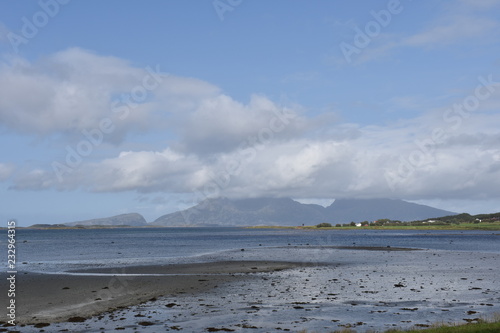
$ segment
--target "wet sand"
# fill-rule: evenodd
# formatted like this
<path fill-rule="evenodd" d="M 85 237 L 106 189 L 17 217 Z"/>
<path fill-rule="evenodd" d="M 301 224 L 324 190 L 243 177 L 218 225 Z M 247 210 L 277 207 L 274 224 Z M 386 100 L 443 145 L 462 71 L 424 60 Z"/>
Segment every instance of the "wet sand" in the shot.
<path fill-rule="evenodd" d="M 277 271 L 297 267 L 298 263 L 277 262 L 235 261 L 195 264 L 141 266 L 118 268 L 98 268 L 74 271 L 69 274 L 42 274 L 27 272 L 17 274 L 16 289 L 16 323 L 21 324 L 52 323 L 64 321 L 75 321 L 77 317 L 86 318 L 123 307 L 134 305 L 159 297 L 179 294 L 196 293 L 213 289 L 236 278 L 243 278 L 240 274 L 249 273 Z M 0 289 L 7 290 L 6 275 L 2 273 Z M 8 304 L 6 299 L 2 298 L 1 308 L 5 308 Z"/>
<path fill-rule="evenodd" d="M 425 328 L 436 322 L 459 323 L 474 322 L 483 316 L 500 311 L 500 291 L 498 287 L 499 254 L 436 250 L 422 250 L 381 247 L 290 246 L 286 247 L 252 249 L 228 253 L 229 261 L 193 264 L 142 266 L 119 268 L 99 267 L 71 272 L 74 274 L 110 274 L 106 275 L 19 274 L 18 322 L 50 325 L 47 331 L 110 332 L 121 330 L 133 332 L 185 331 L 190 332 L 223 331 L 254 332 L 297 331 L 303 329 L 320 332 L 352 327 L 356 332 L 379 331 L 395 327 L 410 328 Z M 22 332 L 39 332 L 40 326 L 24 326 Z M 292 258 L 298 262 L 280 262 L 276 258 Z M 276 261 L 262 261 L 261 258 L 271 258 Z M 145 276 L 140 274 L 158 274 L 154 276 Z"/>

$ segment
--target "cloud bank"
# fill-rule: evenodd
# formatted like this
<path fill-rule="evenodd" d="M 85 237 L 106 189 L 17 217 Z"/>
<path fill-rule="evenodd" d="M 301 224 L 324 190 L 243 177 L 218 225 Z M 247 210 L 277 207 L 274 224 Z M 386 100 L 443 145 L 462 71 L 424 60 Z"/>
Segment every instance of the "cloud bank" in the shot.
<path fill-rule="evenodd" d="M 421 111 L 418 117 L 377 126 L 364 126 L 337 122 L 331 115 L 311 116 L 303 106 L 278 104 L 263 95 L 252 95 L 247 103 L 235 100 L 214 85 L 194 78 L 179 77 L 163 72 L 157 67 L 139 68 L 122 59 L 99 55 L 75 47 L 34 62 L 12 57 L 0 64 L 0 126 L 8 132 L 58 143 L 57 147 L 66 147 L 63 152 L 56 150 L 36 167 L 0 162 L 0 179 L 16 190 L 83 190 L 91 192 L 190 193 L 201 199 L 211 196 L 245 197 L 268 196 L 285 196 L 301 198 L 386 197 L 418 200 L 451 198 L 462 199 L 499 198 L 500 182 L 500 115 L 497 111 L 500 106 L 500 79 L 486 74 L 455 103 Z M 161 149 L 130 149 L 133 140 L 152 132 L 162 139 L 155 144 Z"/>

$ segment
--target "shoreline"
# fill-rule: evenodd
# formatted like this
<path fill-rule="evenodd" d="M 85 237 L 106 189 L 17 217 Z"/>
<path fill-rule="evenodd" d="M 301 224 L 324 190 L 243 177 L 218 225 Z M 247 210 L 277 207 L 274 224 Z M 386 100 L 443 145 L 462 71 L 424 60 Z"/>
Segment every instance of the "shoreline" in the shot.
<path fill-rule="evenodd" d="M 135 266 L 116 268 L 109 268 L 105 267 L 67 271 L 71 274 L 57 273 L 46 273 L 18 272 L 16 300 L 17 307 L 16 320 L 17 325 L 30 325 L 44 323 L 55 323 L 76 320 L 75 318 L 88 318 L 121 308 L 137 305 L 160 297 L 175 296 L 183 294 L 194 294 L 217 288 L 219 284 L 223 284 L 255 273 L 274 272 L 309 265 L 304 263 L 261 261 L 225 261 L 221 262 L 190 264 Z M 1 281 L 0 288 L 5 290 L 6 273 L 1 273 L 0 277 Z M 2 302 L 1 307 L 8 306 Z M 84 273 L 98 273 L 89 275 Z"/>
<path fill-rule="evenodd" d="M 56 273 L 18 272 L 17 316 L 16 322 L 23 332 L 38 332 L 41 327 L 49 326 L 52 331 L 79 331 L 83 329 L 98 329 L 102 332 L 131 329 L 138 331 L 153 332 L 173 330 L 204 331 L 211 329 L 251 332 L 266 332 L 281 329 L 296 331 L 303 329 L 317 331 L 327 327 L 331 330 L 351 327 L 360 332 L 371 330 L 382 332 L 390 328 L 430 327 L 435 322 L 457 323 L 461 321 L 476 322 L 479 317 L 500 311 L 500 293 L 495 286 L 496 272 L 500 258 L 499 254 L 448 251 L 410 248 L 350 246 L 292 246 L 238 251 L 236 260 L 184 264 L 172 264 L 116 267 L 102 266 Z M 270 250 L 274 251 L 274 258 L 292 258 L 297 261 L 264 261 L 259 258 L 272 257 Z"/>
<path fill-rule="evenodd" d="M 469 231 L 500 231 L 500 223 L 496 222 L 490 223 L 485 222 L 477 224 L 471 223 L 466 223 L 442 225 L 402 225 L 366 226 L 346 226 L 318 227 L 313 225 L 297 226 L 275 225 L 265 225 L 249 226 L 239 225 L 217 226 L 170 226 L 148 225 L 139 226 L 119 225 L 103 225 L 73 226 L 49 225 L 39 226 L 35 225 L 29 226 L 17 226 L 17 229 L 34 230 L 87 230 L 110 229 L 168 229 L 191 228 L 232 228 L 255 229 L 275 229 L 320 230 L 335 230 L 339 231 L 346 230 L 428 230 Z M 0 230 L 8 230 L 4 227 L 0 227 Z"/>
<path fill-rule="evenodd" d="M 305 226 L 248 226 L 242 228 L 251 229 L 276 229 L 293 230 L 316 231 L 332 230 L 339 231 L 362 230 L 368 230 L 389 231 L 394 230 L 403 231 L 407 230 L 438 231 L 500 231 L 500 224 L 495 223 L 493 224 L 475 224 L 471 225 L 467 224 L 457 225 L 444 225 L 406 226 L 364 226 L 356 227 L 358 226 L 327 227 Z"/>

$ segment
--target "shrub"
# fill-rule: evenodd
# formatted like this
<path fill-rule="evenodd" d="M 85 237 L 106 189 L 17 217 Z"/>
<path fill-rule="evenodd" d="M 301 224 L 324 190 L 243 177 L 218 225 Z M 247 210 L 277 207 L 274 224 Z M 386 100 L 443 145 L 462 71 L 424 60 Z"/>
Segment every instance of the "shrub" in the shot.
<path fill-rule="evenodd" d="M 318 228 L 328 228 L 333 226 L 329 223 L 321 223 L 315 226 Z"/>

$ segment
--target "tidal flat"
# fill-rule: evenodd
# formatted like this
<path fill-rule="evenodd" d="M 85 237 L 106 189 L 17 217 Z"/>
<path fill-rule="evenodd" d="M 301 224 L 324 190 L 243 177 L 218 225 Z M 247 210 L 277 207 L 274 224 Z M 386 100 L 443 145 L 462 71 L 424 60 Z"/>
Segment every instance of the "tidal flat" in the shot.
<path fill-rule="evenodd" d="M 349 327 L 357 332 L 382 331 L 392 328 L 425 328 L 436 322 L 449 323 L 473 323 L 483 316 L 500 311 L 500 294 L 498 277 L 500 254 L 428 249 L 403 251 L 388 247 L 343 247 L 302 245 L 269 247 L 227 251 L 216 258 L 220 261 L 209 263 L 210 255 L 203 258 L 203 262 L 180 265 L 151 265 L 116 268 L 101 266 L 64 274 L 43 274 L 44 278 L 29 273 L 25 275 L 27 284 L 19 283 L 26 295 L 18 297 L 19 303 L 34 306 L 30 310 L 20 314 L 20 322 L 27 325 L 15 328 L 25 332 L 39 332 L 41 327 L 55 331 L 65 330 L 83 332 L 113 332 L 121 330 L 129 332 L 158 332 L 171 331 L 202 332 L 232 331 L 239 332 L 270 332 L 307 330 L 311 332 L 328 332 Z M 99 303 L 106 305 L 98 309 L 94 307 Z M 40 289 L 41 280 L 46 284 Z M 106 299 L 110 294 L 114 299 Z"/>

